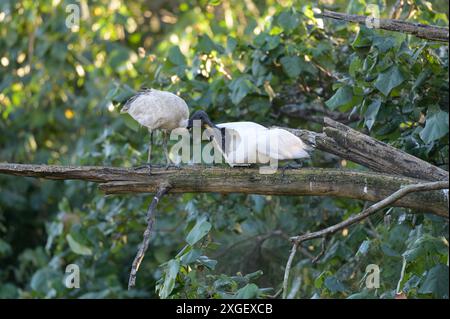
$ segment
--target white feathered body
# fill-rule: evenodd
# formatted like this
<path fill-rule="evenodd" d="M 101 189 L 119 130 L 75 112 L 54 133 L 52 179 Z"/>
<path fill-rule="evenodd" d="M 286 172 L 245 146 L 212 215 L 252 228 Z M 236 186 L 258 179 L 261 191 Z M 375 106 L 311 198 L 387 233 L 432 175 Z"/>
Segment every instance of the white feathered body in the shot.
<path fill-rule="evenodd" d="M 309 158 L 307 151 L 309 149 L 300 138 L 285 130 L 277 128 L 267 128 L 259 124 L 252 122 L 233 122 L 218 124 L 218 128 L 225 128 L 226 135 L 225 142 L 225 150 L 218 139 L 213 140 L 217 147 L 222 153 L 227 163 L 231 166 L 235 166 L 248 165 L 254 163 L 268 163 L 272 160 L 278 160 L 276 161 Z"/>
<path fill-rule="evenodd" d="M 143 126 L 147 127 L 150 131 L 158 129 L 171 130 L 181 127 L 186 127 L 189 119 L 189 110 L 185 101 L 181 98 L 173 93 L 152 89 L 148 89 L 138 93 L 129 100 L 122 109 L 120 113 L 128 113 L 139 123 Z"/>

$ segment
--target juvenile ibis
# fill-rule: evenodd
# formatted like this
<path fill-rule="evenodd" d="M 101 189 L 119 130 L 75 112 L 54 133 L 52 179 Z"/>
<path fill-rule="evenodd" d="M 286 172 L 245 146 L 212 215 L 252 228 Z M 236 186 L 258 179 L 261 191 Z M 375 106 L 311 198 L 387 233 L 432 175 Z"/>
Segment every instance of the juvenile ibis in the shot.
<path fill-rule="evenodd" d="M 153 89 L 143 89 L 127 101 L 121 110 L 121 113 L 127 113 L 141 125 L 147 128 L 150 134 L 150 140 L 148 152 L 148 164 L 151 165 L 151 155 L 153 139 L 153 132 L 156 130 L 161 130 L 163 135 L 163 146 L 167 167 L 173 163 L 170 159 L 167 144 L 169 131 L 178 128 L 184 128 L 187 126 L 189 117 L 189 109 L 185 101 L 178 96 L 170 92 Z"/>

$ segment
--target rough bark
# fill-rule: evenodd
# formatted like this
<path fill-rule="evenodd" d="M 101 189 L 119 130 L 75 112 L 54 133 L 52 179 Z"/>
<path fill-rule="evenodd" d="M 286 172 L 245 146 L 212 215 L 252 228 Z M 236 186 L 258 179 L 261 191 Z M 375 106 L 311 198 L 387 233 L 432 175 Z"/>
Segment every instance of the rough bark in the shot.
<path fill-rule="evenodd" d="M 378 27 L 381 29 L 411 34 L 423 39 L 447 42 L 449 41 L 449 29 L 444 27 L 415 23 L 392 19 L 378 19 L 379 23 Z M 375 24 L 373 18 L 366 16 L 347 14 L 325 10 L 321 15 L 322 17 L 336 19 L 351 22 L 362 24 L 366 24 L 368 20 L 371 25 Z"/>
<path fill-rule="evenodd" d="M 152 168 L 151 176 L 147 169 L 135 170 L 131 168 L 105 167 L 78 167 L 12 164 L 0 164 L 0 173 L 21 176 L 39 177 L 50 179 L 76 179 L 100 183 L 100 189 L 108 194 L 119 194 L 156 192 L 161 183 L 169 183 L 171 193 L 194 193 L 201 192 L 281 195 L 332 196 L 372 201 L 379 201 L 393 193 L 405 185 L 421 183 L 421 180 L 372 172 L 367 172 L 332 169 L 309 168 L 293 170 L 286 170 L 284 176 L 280 169 L 276 174 L 261 175 L 258 169 L 242 168 L 224 168 L 216 166 L 207 167 L 203 166 L 190 166 L 179 169 Z M 409 194 L 392 205 L 400 206 L 438 215 L 448 218 L 448 192 L 440 191 L 425 192 Z"/>
<path fill-rule="evenodd" d="M 379 172 L 396 175 L 405 176 L 418 179 L 431 181 L 448 180 L 450 176 L 448 172 L 416 157 L 393 147 L 389 145 L 357 131 L 343 124 L 337 122 L 329 118 L 324 118 L 323 133 L 319 133 L 303 130 L 284 128 L 298 136 L 308 144 L 318 149 L 338 156 Z"/>

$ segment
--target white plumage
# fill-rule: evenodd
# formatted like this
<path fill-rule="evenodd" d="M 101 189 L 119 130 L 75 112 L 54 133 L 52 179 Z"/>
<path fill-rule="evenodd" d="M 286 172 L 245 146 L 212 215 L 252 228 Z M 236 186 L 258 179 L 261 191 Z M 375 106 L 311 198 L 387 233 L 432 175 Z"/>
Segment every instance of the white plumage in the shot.
<path fill-rule="evenodd" d="M 171 163 L 167 148 L 168 131 L 178 128 L 183 128 L 187 126 L 189 117 L 189 108 L 183 99 L 173 93 L 152 89 L 146 89 L 137 93 L 136 95 L 129 99 L 121 110 L 121 113 L 129 113 L 140 125 L 147 127 L 150 133 L 150 140 L 148 158 L 150 164 L 151 154 L 152 138 L 154 130 L 162 130 L 163 134 L 163 143 L 167 164 Z"/>
<path fill-rule="evenodd" d="M 222 129 L 222 135 L 224 127 L 225 137 L 224 146 L 216 137 L 213 140 L 217 147 L 222 153 L 227 163 L 231 166 L 241 166 L 256 163 L 269 163 L 270 161 L 291 160 L 295 159 L 310 158 L 307 152 L 308 148 L 300 138 L 285 130 L 277 128 L 267 128 L 259 124 L 252 122 L 232 122 L 228 123 L 217 124 L 218 128 Z"/>

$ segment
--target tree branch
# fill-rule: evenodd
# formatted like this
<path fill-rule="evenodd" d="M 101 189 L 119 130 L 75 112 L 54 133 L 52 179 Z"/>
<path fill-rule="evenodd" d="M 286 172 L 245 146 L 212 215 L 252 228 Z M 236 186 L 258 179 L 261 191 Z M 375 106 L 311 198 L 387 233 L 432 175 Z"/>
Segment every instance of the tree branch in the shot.
<path fill-rule="evenodd" d="M 389 196 L 365 209 L 360 213 L 344 221 L 319 231 L 299 236 L 292 237 L 291 240 L 297 244 L 313 239 L 328 236 L 337 232 L 338 231 L 348 227 L 374 214 L 384 208 L 391 205 L 397 201 L 410 193 L 434 190 L 449 189 L 449 181 L 440 181 L 438 182 L 422 183 L 418 184 L 408 185 L 398 190 Z"/>
<path fill-rule="evenodd" d="M 100 183 L 99 188 L 107 194 L 155 193 L 162 183 L 169 183 L 171 187 L 171 193 L 188 193 L 209 192 L 226 194 L 233 193 L 278 195 L 333 196 L 371 201 L 378 201 L 388 196 L 404 185 L 417 184 L 421 180 L 372 172 L 367 172 L 337 169 L 305 168 L 285 171 L 284 177 L 281 170 L 272 175 L 260 174 L 258 169 L 246 168 L 234 168 L 214 166 L 186 166 L 181 169 L 169 169 L 152 167 L 151 175 L 147 169 L 136 170 L 131 168 L 85 166 L 81 167 L 43 165 L 10 164 L 2 163 L 0 167 L 0 173 L 21 176 L 39 177 L 50 179 L 75 179 Z M 412 194 L 397 201 L 394 205 L 418 210 L 427 213 L 431 213 L 448 218 L 448 198 L 442 191 L 430 191 L 422 193 Z"/>
<path fill-rule="evenodd" d="M 444 27 L 408 22 L 402 20 L 388 19 L 378 19 L 380 29 L 411 34 L 423 39 L 447 42 L 449 41 L 449 29 Z M 324 10 L 324 12 L 320 15 L 325 18 L 329 18 L 351 22 L 362 24 L 366 24 L 368 20 L 373 26 L 375 21 L 373 17 L 350 14 L 347 14 Z"/>
<path fill-rule="evenodd" d="M 143 240 L 139 248 L 136 256 L 132 264 L 131 272 L 130 272 L 128 288 L 129 290 L 135 286 L 137 272 L 142 261 L 148 248 L 150 237 L 154 222 L 154 216 L 157 205 L 162 197 L 169 191 L 170 185 L 166 184 L 162 184 L 159 188 L 152 201 L 148 209 L 147 214 L 147 226 L 144 232 L 143 236 Z"/>
<path fill-rule="evenodd" d="M 341 123 L 335 121 L 326 117 L 324 119 L 323 133 L 319 133 L 303 130 L 283 128 L 298 136 L 308 144 L 320 150 L 330 153 L 359 164 L 379 172 L 410 177 L 423 180 L 436 181 L 449 179 L 449 173 L 442 169 L 407 153 L 355 130 Z"/>

